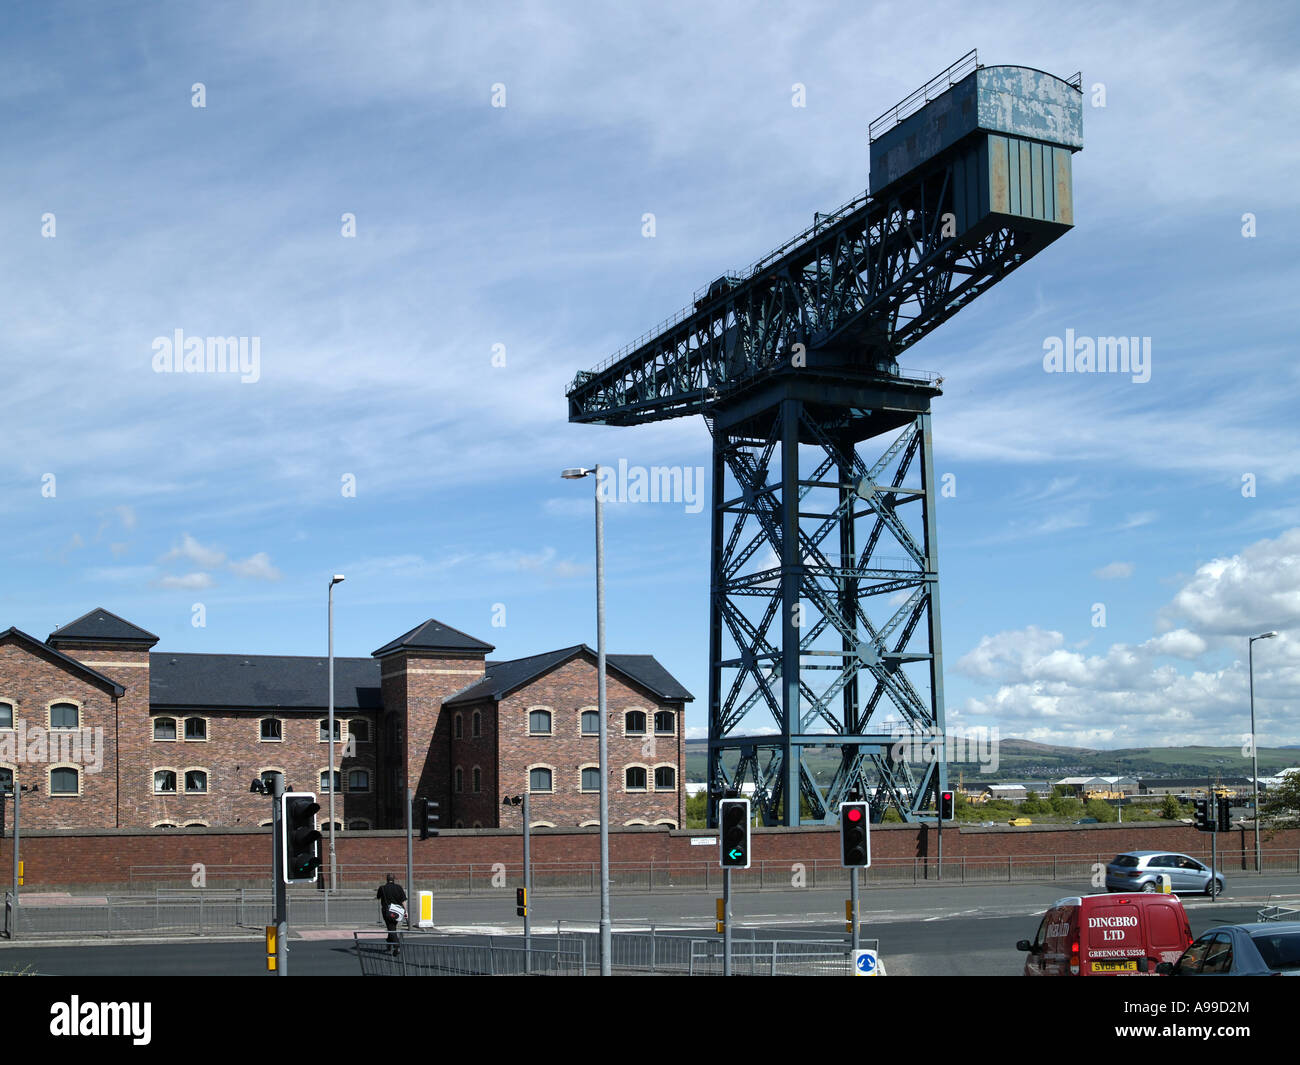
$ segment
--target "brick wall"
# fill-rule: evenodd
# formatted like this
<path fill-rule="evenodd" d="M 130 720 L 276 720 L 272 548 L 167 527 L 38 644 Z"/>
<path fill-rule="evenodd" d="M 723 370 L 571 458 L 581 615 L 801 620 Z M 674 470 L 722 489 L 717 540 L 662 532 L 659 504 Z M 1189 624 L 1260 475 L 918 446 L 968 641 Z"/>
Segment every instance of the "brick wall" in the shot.
<path fill-rule="evenodd" d="M 210 885 L 219 883 L 222 866 L 266 867 L 269 878 L 270 830 L 214 829 L 177 831 L 111 830 L 76 832 L 24 831 L 22 846 L 27 889 L 127 883 L 146 866 L 188 870 L 195 861 L 207 865 Z M 947 829 L 944 836 L 944 858 L 1071 855 L 1108 857 L 1130 849 L 1161 849 L 1209 858 L 1209 837 L 1184 825 L 1146 824 L 1117 826 L 1069 826 L 1022 829 Z M 413 841 L 416 866 L 505 863 L 512 870 L 519 868 L 522 847 L 520 834 L 506 831 L 466 832 Z M 708 834 L 647 828 L 610 831 L 610 862 L 655 863 L 659 868 L 717 862 L 716 846 L 691 847 L 690 838 Z M 779 864 L 813 860 L 838 861 L 838 829 L 821 827 L 755 830 L 754 860 Z M 401 874 L 405 867 L 405 836 L 400 832 L 343 833 L 336 841 L 340 867 L 386 868 Z M 599 837 L 596 829 L 535 829 L 532 846 L 534 862 L 598 863 Z M 872 831 L 873 861 L 911 858 L 934 847 L 934 830 L 908 825 L 876 825 Z M 1253 850 L 1253 835 L 1237 831 L 1219 837 L 1220 865 L 1229 875 L 1248 866 Z M 1290 830 L 1265 836 L 1264 851 L 1300 848 L 1300 830 Z M 12 838 L 0 840 L 0 871 L 11 869 Z"/>
<path fill-rule="evenodd" d="M 25 797 L 25 810 L 32 828 L 113 827 L 117 822 L 117 702 L 112 687 L 85 677 L 52 654 L 13 639 L 0 644 L 0 700 L 13 705 L 13 729 L 0 732 L 0 767 L 11 770 L 19 786 L 35 785 L 39 790 Z M 80 730 L 51 729 L 49 706 L 59 701 L 77 705 Z M 78 795 L 51 794 L 50 770 L 61 765 L 77 769 Z"/>
<path fill-rule="evenodd" d="M 598 767 L 599 736 L 581 733 L 581 712 L 596 709 L 598 693 L 595 659 L 581 653 L 499 702 L 500 793 L 520 793 L 527 785 L 532 768 L 545 767 L 552 772 L 552 792 L 530 794 L 532 822 L 549 822 L 557 827 L 576 826 L 599 817 L 599 793 L 582 790 L 582 767 Z M 682 757 L 683 717 L 680 704 L 666 704 L 607 671 L 607 740 L 609 772 L 609 814 L 611 826 L 670 822 L 675 827 L 683 824 Z M 547 736 L 530 733 L 530 710 L 541 709 L 550 713 L 551 731 Z M 517 831 L 523 823 L 520 807 L 502 808 L 498 824 Z M 661 709 L 674 714 L 672 734 L 655 735 L 654 718 Z M 627 713 L 635 711 L 646 715 L 644 732 L 629 735 L 626 725 Z M 634 766 L 645 770 L 645 788 L 629 789 L 625 771 Z M 672 768 L 672 786 L 656 788 L 655 767 Z"/>

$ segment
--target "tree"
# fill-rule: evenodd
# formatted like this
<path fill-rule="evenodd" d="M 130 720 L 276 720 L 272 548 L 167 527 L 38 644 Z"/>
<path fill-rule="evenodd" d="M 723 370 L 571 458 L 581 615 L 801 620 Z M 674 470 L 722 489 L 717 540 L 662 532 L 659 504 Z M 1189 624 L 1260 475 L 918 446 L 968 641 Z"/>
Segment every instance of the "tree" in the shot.
<path fill-rule="evenodd" d="M 1020 808 L 1022 812 L 1028 815 L 1045 813 L 1045 806 L 1032 791 L 1021 804 Z"/>
<path fill-rule="evenodd" d="M 708 794 L 706 790 L 702 790 L 695 794 L 687 796 L 685 803 L 686 828 L 706 828 Z"/>
<path fill-rule="evenodd" d="M 1270 786 L 1267 791 L 1261 798 L 1260 813 L 1261 819 L 1267 821 L 1270 830 L 1296 828 L 1300 828 L 1300 770 L 1292 770 L 1285 774 L 1279 784 Z"/>
<path fill-rule="evenodd" d="M 1166 794 L 1160 806 L 1159 817 L 1172 820 L 1181 818 L 1182 812 L 1181 805 L 1173 794 Z"/>
<path fill-rule="evenodd" d="M 1087 816 L 1096 817 L 1099 822 L 1105 823 L 1114 822 L 1117 817 L 1115 808 L 1100 799 L 1092 799 L 1086 803 L 1084 809 Z"/>

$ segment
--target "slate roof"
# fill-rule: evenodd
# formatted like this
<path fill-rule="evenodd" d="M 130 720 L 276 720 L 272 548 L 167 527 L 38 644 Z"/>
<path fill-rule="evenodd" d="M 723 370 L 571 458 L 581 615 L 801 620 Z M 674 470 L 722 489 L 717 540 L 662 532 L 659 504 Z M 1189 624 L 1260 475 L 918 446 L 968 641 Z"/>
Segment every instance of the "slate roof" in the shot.
<path fill-rule="evenodd" d="M 150 647 L 158 642 L 159 637 L 102 608 L 97 608 L 56 630 L 47 637 L 47 643 L 57 640 L 110 643 L 147 643 Z"/>
<path fill-rule="evenodd" d="M 96 670 L 91 668 L 20 630 L 12 627 L 0 633 L 0 641 L 12 637 L 42 650 L 64 663 L 75 672 L 88 676 L 110 687 L 118 698 L 125 693 L 125 687 Z"/>
<path fill-rule="evenodd" d="M 402 650 L 464 651 L 478 653 L 486 653 L 494 651 L 495 647 L 434 619 L 429 619 L 372 653 L 372 657 L 379 657 Z"/>
<path fill-rule="evenodd" d="M 328 661 L 327 657 L 184 653 L 154 653 L 150 653 L 150 703 L 154 708 L 195 707 L 294 710 L 322 710 L 328 707 Z M 335 710 L 379 710 L 382 705 L 380 689 L 380 663 L 372 658 L 335 658 Z"/>
<path fill-rule="evenodd" d="M 584 644 L 532 656 L 501 662 L 486 661 L 486 677 L 444 701 L 444 705 L 462 704 L 489 698 L 498 700 L 544 673 L 584 652 L 594 659 L 597 653 Z M 693 701 L 693 696 L 651 655 L 620 655 L 607 655 L 607 667 L 669 701 Z"/>

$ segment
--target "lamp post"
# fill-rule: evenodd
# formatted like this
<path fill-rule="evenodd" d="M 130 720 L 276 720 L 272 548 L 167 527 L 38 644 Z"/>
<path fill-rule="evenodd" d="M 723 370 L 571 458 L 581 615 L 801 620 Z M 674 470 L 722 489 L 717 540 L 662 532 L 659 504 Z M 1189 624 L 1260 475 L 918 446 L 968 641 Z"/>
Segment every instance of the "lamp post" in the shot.
<path fill-rule="evenodd" d="M 1253 765 L 1252 777 L 1253 795 L 1255 867 L 1257 873 L 1261 871 L 1260 816 L 1259 803 L 1257 741 L 1255 731 L 1255 718 L 1253 688 L 1253 643 L 1257 640 L 1272 638 L 1278 635 L 1275 630 L 1248 638 L 1248 654 L 1250 687 L 1251 742 Z"/>
<path fill-rule="evenodd" d="M 340 574 L 334 574 L 330 581 L 328 591 L 328 722 L 329 764 L 327 775 L 329 786 L 329 843 L 330 893 L 337 891 L 337 877 L 335 855 L 335 796 L 336 786 L 335 751 L 334 684 L 333 622 L 333 590 L 335 585 L 344 581 L 345 577 Z"/>
<path fill-rule="evenodd" d="M 611 930 L 609 888 L 609 841 L 605 629 L 604 602 L 604 566 L 603 507 L 600 491 L 600 465 L 592 467 L 565 468 L 560 475 L 565 479 L 580 479 L 593 474 L 595 479 L 596 567 L 597 605 L 597 647 L 600 787 L 599 792 L 600 872 L 600 964 L 602 977 L 611 975 Z"/>

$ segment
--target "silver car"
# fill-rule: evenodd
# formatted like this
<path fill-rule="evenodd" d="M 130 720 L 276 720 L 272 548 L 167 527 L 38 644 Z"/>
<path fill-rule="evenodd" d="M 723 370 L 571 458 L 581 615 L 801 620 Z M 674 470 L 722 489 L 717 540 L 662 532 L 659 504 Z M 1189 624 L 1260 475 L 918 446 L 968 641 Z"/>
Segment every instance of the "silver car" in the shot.
<path fill-rule="evenodd" d="M 1135 891 L 1154 892 L 1159 890 L 1159 878 L 1161 874 L 1169 875 L 1172 891 L 1211 894 L 1211 869 L 1196 859 L 1183 854 L 1159 851 L 1134 851 L 1118 855 L 1106 867 L 1106 890 L 1129 892 Z M 1223 893 L 1224 879 L 1221 871 L 1216 870 L 1213 877 L 1215 895 Z"/>

